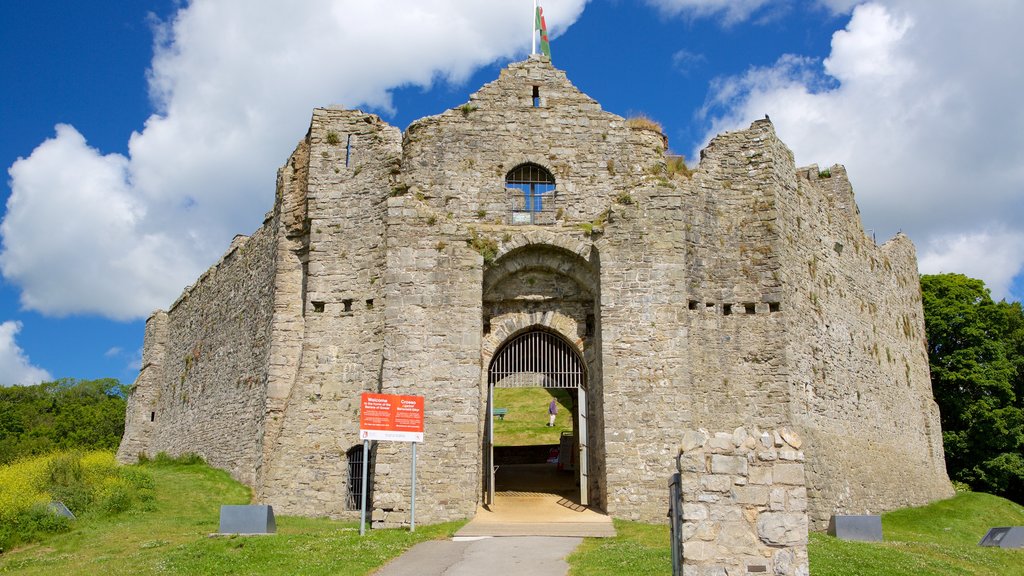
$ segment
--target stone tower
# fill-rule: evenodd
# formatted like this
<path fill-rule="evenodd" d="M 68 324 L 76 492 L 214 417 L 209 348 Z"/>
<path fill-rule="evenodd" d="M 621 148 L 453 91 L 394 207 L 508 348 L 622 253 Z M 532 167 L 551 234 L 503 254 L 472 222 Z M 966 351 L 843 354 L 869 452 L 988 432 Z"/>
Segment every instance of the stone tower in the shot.
<path fill-rule="evenodd" d="M 510 65 L 460 107 L 415 122 L 403 133 L 373 115 L 342 109 L 315 109 L 309 131 L 279 173 L 276 203 L 256 234 L 236 238 L 228 252 L 165 312 L 156 312 L 147 323 L 143 367 L 132 393 L 119 459 L 128 462 L 144 454 L 196 452 L 254 488 L 257 499 L 287 513 L 354 518 L 350 464 L 358 439 L 359 394 L 364 391 L 421 395 L 426 398 L 426 440 L 419 448 L 417 511 L 422 523 L 469 517 L 489 494 L 489 399 L 495 385 L 570 387 L 574 403 L 574 445 L 579 457 L 580 500 L 617 517 L 660 522 L 666 513 L 665 485 L 684 429 L 791 428 L 804 438 L 810 518 L 820 528 L 832 512 L 875 512 L 949 496 L 936 404 L 932 401 L 915 253 L 910 240 L 900 235 L 878 247 L 864 232 L 844 168 L 799 168 L 767 119 L 712 140 L 691 176 L 674 174 L 660 130 L 604 111 L 541 56 Z M 393 526 L 407 521 L 409 447 L 381 442 L 371 459 L 373 522 Z"/>

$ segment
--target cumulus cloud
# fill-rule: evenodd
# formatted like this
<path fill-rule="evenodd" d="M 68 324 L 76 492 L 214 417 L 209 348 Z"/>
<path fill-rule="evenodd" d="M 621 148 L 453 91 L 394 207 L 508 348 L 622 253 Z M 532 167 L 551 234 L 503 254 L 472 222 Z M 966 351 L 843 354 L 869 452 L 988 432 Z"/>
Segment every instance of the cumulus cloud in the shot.
<path fill-rule="evenodd" d="M 45 370 L 32 365 L 29 359 L 15 341 L 16 336 L 22 328 L 21 322 L 15 321 L 6 321 L 0 324 L 0 385 L 31 385 L 46 381 L 52 380 L 50 373 Z"/>
<path fill-rule="evenodd" d="M 1012 24 L 1024 18 L 1024 3 L 994 3 L 985 10 L 957 3 L 946 3 L 942 10 L 911 0 L 888 0 L 855 6 L 847 26 L 833 35 L 830 55 L 822 61 L 796 55 L 782 56 L 774 66 L 751 69 L 741 75 L 715 81 L 703 112 L 708 123 L 707 139 L 724 130 L 740 128 L 769 113 L 781 138 L 792 148 L 799 164 L 845 164 L 850 172 L 865 226 L 884 238 L 902 229 L 918 244 L 923 271 L 965 272 L 985 280 L 997 298 L 1007 296 L 1011 279 L 1024 268 L 1024 250 L 1020 250 L 1024 224 L 1024 108 L 1019 106 L 1019 96 L 1024 90 L 1024 75 L 1007 64 L 1008 55 L 1024 52 L 1024 41 Z"/>
<path fill-rule="evenodd" d="M 461 82 L 480 66 L 526 53 L 530 39 L 523 33 L 529 18 L 519 2 L 479 2 L 472 0 L 394 0 L 386 3 L 349 0 L 309 0 L 286 7 L 269 0 L 194 0 L 156 28 L 155 56 L 148 77 L 155 112 L 130 139 L 127 155 L 102 153 L 72 126 L 57 125 L 55 135 L 9 168 L 11 193 L 1 227 L 0 272 L 21 290 L 22 307 L 53 316 L 92 312 L 116 319 L 138 318 L 166 305 L 227 247 L 234 234 L 254 230 L 272 203 L 276 169 L 303 135 L 312 107 L 333 104 L 388 112 L 394 110 L 389 89 L 410 85 L 429 87 L 436 82 Z M 587 0 L 547 0 L 544 8 L 551 35 L 556 36 L 577 20 Z"/>

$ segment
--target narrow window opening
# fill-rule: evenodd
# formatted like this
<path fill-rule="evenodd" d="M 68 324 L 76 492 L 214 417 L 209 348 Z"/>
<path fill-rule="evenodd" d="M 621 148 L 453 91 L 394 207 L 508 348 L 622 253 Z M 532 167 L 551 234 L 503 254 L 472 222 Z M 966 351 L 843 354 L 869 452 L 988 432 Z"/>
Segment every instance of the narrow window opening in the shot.
<path fill-rule="evenodd" d="M 352 136 L 350 133 L 347 137 L 346 145 L 346 149 L 345 166 L 349 167 L 350 163 L 351 153 L 351 148 Z"/>
<path fill-rule="evenodd" d="M 372 299 L 367 299 L 365 302 L 367 310 L 368 309 L 373 309 L 374 307 L 374 300 Z"/>
<path fill-rule="evenodd" d="M 483 335 L 487 335 L 491 333 L 491 323 L 489 318 L 485 318 L 483 321 Z"/>
<path fill-rule="evenodd" d="M 532 95 L 532 99 L 533 107 L 537 108 L 540 107 L 540 95 L 539 86 L 534 85 L 533 87 Z"/>
<path fill-rule="evenodd" d="M 697 310 L 699 305 L 699 302 L 695 300 L 689 300 L 688 305 L 689 310 Z"/>
<path fill-rule="evenodd" d="M 756 312 L 756 307 L 755 303 L 744 303 L 745 311 L 746 314 L 755 314 Z"/>
<path fill-rule="evenodd" d="M 350 312 L 352 311 L 352 307 L 353 299 L 343 299 L 342 302 L 344 307 L 343 311 L 346 312 Z"/>
<path fill-rule="evenodd" d="M 706 303 L 706 310 L 709 311 L 713 311 L 715 308 L 715 304 L 713 303 Z"/>
<path fill-rule="evenodd" d="M 154 422 L 155 420 L 155 412 L 151 412 L 150 415 L 150 422 Z"/>
<path fill-rule="evenodd" d="M 727 316 L 732 314 L 732 304 L 724 304 L 723 307 L 723 315 Z"/>
<path fill-rule="evenodd" d="M 313 301 L 312 304 L 314 312 L 320 313 L 324 312 L 325 308 L 325 303 L 321 301 Z"/>
<path fill-rule="evenodd" d="M 773 302 L 769 303 L 769 311 L 772 313 L 779 312 L 780 310 L 780 303 L 776 302 Z"/>
<path fill-rule="evenodd" d="M 594 335 L 596 330 L 596 318 L 594 314 L 587 314 L 585 324 L 585 335 L 589 337 Z"/>

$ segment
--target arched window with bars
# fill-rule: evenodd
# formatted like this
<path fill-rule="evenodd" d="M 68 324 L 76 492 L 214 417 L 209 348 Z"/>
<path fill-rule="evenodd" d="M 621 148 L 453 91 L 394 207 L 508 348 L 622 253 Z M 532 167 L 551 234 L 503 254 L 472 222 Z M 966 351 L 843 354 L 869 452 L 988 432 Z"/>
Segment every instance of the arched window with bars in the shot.
<path fill-rule="evenodd" d="M 510 191 L 511 197 L 511 224 L 547 224 L 554 223 L 555 205 L 557 194 L 555 179 L 549 170 L 539 165 L 532 163 L 525 163 L 517 166 L 508 172 L 506 176 L 506 189 Z"/>

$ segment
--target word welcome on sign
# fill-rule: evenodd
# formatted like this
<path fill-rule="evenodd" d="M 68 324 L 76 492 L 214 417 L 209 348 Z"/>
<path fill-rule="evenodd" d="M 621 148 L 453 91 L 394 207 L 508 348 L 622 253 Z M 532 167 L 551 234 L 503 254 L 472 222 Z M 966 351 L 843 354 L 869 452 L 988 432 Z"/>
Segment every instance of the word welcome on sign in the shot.
<path fill-rule="evenodd" d="M 408 442 L 422 442 L 424 429 L 424 397 L 386 394 L 363 393 L 361 397 L 360 422 L 360 440 L 378 440 Z"/>

